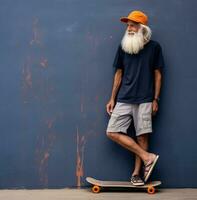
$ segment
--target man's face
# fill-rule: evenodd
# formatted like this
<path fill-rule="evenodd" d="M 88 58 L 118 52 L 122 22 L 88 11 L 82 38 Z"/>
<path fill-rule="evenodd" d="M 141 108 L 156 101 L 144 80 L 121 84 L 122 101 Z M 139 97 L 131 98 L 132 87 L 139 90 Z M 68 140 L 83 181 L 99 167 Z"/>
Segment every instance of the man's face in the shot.
<path fill-rule="evenodd" d="M 140 28 L 140 24 L 136 22 L 129 20 L 127 23 L 127 30 L 129 35 L 132 34 L 134 34 L 134 32 L 138 32 L 139 28 Z"/>
<path fill-rule="evenodd" d="M 143 27 L 139 23 L 132 21 L 128 21 L 127 25 L 127 29 L 126 30 L 123 38 L 121 42 L 122 46 L 122 49 L 126 52 L 130 54 L 137 54 L 144 46 L 144 36 L 142 31 Z"/>

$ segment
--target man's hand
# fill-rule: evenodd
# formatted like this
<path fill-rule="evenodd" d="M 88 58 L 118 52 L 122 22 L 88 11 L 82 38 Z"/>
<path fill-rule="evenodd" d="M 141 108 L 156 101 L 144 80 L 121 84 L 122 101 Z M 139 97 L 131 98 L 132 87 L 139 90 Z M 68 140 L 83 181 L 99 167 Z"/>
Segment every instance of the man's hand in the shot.
<path fill-rule="evenodd" d="M 110 116 L 112 112 L 115 104 L 115 101 L 112 99 L 110 99 L 106 106 L 106 107 L 107 112 Z"/>
<path fill-rule="evenodd" d="M 158 104 L 157 100 L 153 100 L 152 105 L 152 114 L 153 116 L 156 115 L 156 114 L 158 110 Z"/>

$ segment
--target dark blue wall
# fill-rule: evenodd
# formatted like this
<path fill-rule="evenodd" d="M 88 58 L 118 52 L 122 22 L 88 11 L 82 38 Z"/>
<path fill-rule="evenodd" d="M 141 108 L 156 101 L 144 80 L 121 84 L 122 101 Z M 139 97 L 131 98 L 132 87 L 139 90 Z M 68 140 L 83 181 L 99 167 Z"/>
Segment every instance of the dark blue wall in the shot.
<path fill-rule="evenodd" d="M 107 138 L 105 132 L 109 117 L 105 110 L 105 106 L 110 96 L 111 92 L 113 73 L 112 64 L 116 50 L 125 30 L 125 25 L 119 22 L 120 17 L 126 15 L 132 10 L 140 9 L 149 15 L 149 24 L 153 31 L 153 39 L 159 41 L 163 48 L 166 66 L 159 113 L 154 120 L 154 132 L 151 136 L 151 151 L 160 153 L 160 159 L 151 179 L 163 180 L 163 187 L 197 187 L 197 158 L 196 154 L 197 128 L 196 124 L 197 105 L 196 107 L 197 97 L 196 39 L 197 31 L 196 25 L 197 14 L 196 9 L 197 1 L 171 0 L 162 1 L 154 0 L 108 0 L 88 0 L 84 1 L 74 0 L 16 0 L 0 0 L 0 92 L 0 188 L 58 188 L 76 186 L 86 186 L 85 176 L 93 176 L 100 179 L 123 180 L 128 180 L 133 164 L 133 155 Z"/>

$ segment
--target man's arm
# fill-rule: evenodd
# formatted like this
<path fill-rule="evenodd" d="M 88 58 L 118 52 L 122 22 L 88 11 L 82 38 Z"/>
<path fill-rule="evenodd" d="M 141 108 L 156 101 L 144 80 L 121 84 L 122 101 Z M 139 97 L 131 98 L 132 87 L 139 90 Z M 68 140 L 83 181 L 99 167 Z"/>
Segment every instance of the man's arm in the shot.
<path fill-rule="evenodd" d="M 122 79 L 122 69 L 117 69 L 117 70 L 114 76 L 114 80 L 113 85 L 111 97 L 110 99 L 113 100 L 115 100 L 115 98 L 119 89 Z"/>
<path fill-rule="evenodd" d="M 157 99 L 159 98 L 161 88 L 161 84 L 162 78 L 161 72 L 158 68 L 157 70 L 154 70 L 155 78 L 154 82 L 155 86 L 155 91 L 153 103 L 153 115 L 157 113 L 156 112 L 158 111 L 158 103 Z"/>
<path fill-rule="evenodd" d="M 159 70 L 155 70 L 155 93 L 154 98 L 157 99 L 159 98 L 161 87 L 161 82 L 162 78 L 161 71 Z"/>
<path fill-rule="evenodd" d="M 114 107 L 115 103 L 115 99 L 121 83 L 122 79 L 122 72 L 123 74 L 122 70 L 123 71 L 122 69 L 117 69 L 116 74 L 115 72 L 113 84 L 111 97 L 109 101 L 106 106 L 107 111 L 109 115 L 110 115 Z"/>

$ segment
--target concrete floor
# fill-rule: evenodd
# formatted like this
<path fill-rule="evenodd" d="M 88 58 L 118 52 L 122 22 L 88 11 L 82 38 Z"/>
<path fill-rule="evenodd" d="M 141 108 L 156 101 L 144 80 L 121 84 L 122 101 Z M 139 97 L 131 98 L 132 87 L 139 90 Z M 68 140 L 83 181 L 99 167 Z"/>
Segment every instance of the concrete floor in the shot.
<path fill-rule="evenodd" d="M 87 189 L 53 189 L 31 190 L 0 190 L 0 200 L 80 200 L 94 200 L 92 199 L 98 200 L 111 200 L 109 199 L 118 200 L 126 200 L 130 199 L 141 200 L 155 199 L 160 200 L 197 200 L 197 189 L 159 189 L 159 190 L 156 194 L 152 195 L 145 193 L 147 192 L 139 191 L 132 191 L 134 190 L 127 191 L 123 190 L 119 191 L 112 190 L 104 191 L 98 194 L 95 194 L 91 192 L 90 188 L 85 188 Z"/>

